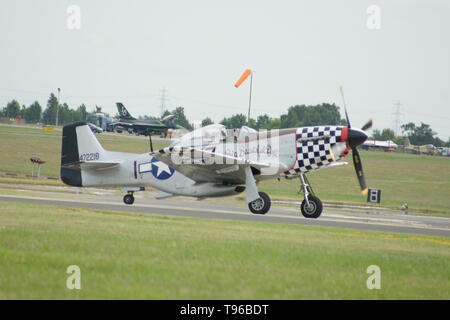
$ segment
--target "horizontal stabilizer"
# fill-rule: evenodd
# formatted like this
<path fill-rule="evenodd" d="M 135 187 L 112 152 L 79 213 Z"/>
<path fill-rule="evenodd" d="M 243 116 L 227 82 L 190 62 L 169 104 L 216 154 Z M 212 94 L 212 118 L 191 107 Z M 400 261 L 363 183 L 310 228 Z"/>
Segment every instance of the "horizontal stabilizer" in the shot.
<path fill-rule="evenodd" d="M 74 162 L 62 165 L 62 168 L 80 170 L 98 170 L 109 169 L 114 167 L 121 163 L 121 161 L 76 161 L 78 162 Z"/>

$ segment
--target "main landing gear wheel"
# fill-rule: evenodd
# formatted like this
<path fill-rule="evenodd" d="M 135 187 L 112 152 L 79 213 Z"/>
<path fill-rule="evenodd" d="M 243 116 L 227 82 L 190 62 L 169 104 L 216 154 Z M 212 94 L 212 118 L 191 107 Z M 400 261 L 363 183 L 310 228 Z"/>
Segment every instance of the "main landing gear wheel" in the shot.
<path fill-rule="evenodd" d="M 260 198 L 257 199 L 253 201 L 248 204 L 249 210 L 254 214 L 266 214 L 269 210 L 271 205 L 271 201 L 269 196 L 266 193 L 262 192 L 257 193 L 259 194 Z"/>
<path fill-rule="evenodd" d="M 128 205 L 132 205 L 134 202 L 134 198 L 133 194 L 128 194 L 126 195 L 125 195 L 123 199 L 124 203 Z"/>
<path fill-rule="evenodd" d="M 305 218 L 317 218 L 321 215 L 323 208 L 323 206 L 321 200 L 315 196 L 309 195 L 308 197 L 308 201 L 307 203 L 306 199 L 302 201 L 300 208 L 302 213 Z"/>

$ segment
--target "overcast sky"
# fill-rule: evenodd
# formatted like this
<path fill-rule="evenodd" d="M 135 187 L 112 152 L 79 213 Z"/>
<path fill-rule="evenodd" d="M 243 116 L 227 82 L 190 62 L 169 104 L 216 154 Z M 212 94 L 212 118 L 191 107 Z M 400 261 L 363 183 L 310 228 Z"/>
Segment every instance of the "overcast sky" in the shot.
<path fill-rule="evenodd" d="M 121 100 L 133 115 L 160 115 L 161 90 L 166 87 L 167 109 L 183 106 L 189 120 L 201 120 L 208 116 L 218 123 L 224 116 L 247 112 L 249 82 L 236 89 L 233 84 L 247 67 L 254 70 L 252 117 L 266 113 L 274 117 L 286 112 L 288 107 L 296 104 L 341 103 L 338 83 L 343 82 L 352 126 L 362 126 L 371 116 L 375 121 L 375 128 L 394 127 L 395 102 L 401 101 L 402 123 L 422 121 L 429 124 L 446 141 L 450 135 L 450 0 L 409 0 L 369 1 L 363 0 L 295 1 L 212 1 L 183 1 L 39 0 L 0 0 L 0 108 L 14 97 L 27 106 L 37 99 L 44 107 L 51 92 L 61 87 L 61 100 L 73 107 L 85 103 L 90 111 L 96 103 L 112 115 L 116 113 L 115 102 Z M 80 29 L 68 29 L 67 20 L 73 17 L 66 11 L 71 4 L 80 8 Z M 366 12 L 372 4 L 380 9 L 379 29 L 369 29 L 377 26 L 376 14 Z"/>

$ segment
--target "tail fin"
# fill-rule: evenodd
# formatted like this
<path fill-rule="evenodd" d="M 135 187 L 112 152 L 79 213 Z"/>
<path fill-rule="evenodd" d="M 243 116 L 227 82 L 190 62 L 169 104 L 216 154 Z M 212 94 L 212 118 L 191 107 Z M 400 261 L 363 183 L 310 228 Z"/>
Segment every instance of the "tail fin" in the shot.
<path fill-rule="evenodd" d="M 404 142 L 404 146 L 406 147 L 410 147 L 411 145 L 409 138 L 405 138 Z"/>
<path fill-rule="evenodd" d="M 132 120 L 136 120 L 137 119 L 131 116 L 131 115 L 125 107 L 121 102 L 117 102 L 116 104 L 118 111 L 119 114 L 122 119 Z"/>
<path fill-rule="evenodd" d="M 84 122 L 78 122 L 64 126 L 62 136 L 61 163 L 61 169 L 60 173 L 62 182 L 72 186 L 82 186 L 82 179 L 80 163 L 93 163 L 107 160 L 106 152 L 102 147 L 88 125 Z"/>

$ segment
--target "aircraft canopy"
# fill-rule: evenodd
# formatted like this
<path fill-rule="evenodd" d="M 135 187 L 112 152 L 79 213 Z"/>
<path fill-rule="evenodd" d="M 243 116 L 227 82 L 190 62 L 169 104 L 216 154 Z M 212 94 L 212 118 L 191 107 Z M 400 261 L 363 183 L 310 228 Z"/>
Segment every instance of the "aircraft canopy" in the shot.
<path fill-rule="evenodd" d="M 214 145 L 226 140 L 228 134 L 226 127 L 220 124 L 212 124 L 207 126 L 199 128 L 183 136 L 178 140 L 172 143 L 170 147 L 194 147 L 210 145 Z"/>

